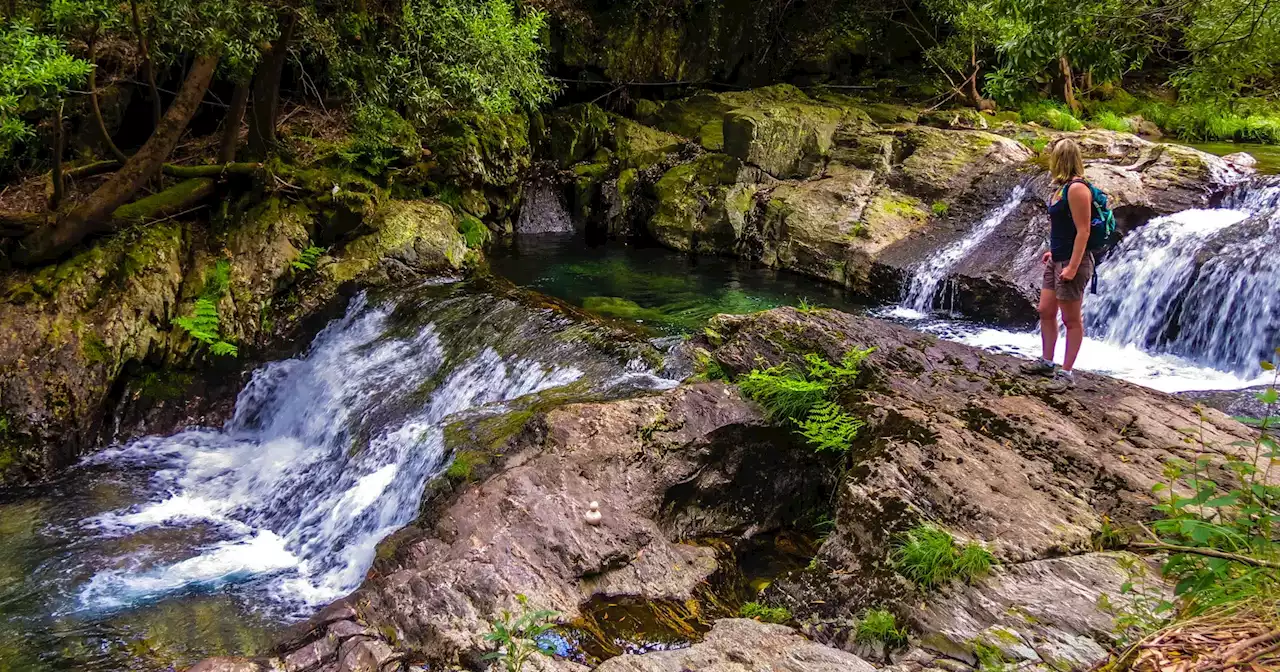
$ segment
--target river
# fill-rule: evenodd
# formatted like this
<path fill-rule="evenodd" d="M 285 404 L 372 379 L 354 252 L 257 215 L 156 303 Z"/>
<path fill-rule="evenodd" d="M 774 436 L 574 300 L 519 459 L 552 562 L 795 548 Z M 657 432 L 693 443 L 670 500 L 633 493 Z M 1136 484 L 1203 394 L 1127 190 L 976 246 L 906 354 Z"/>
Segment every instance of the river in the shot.
<path fill-rule="evenodd" d="M 52 485 L 0 494 L 0 670 L 156 670 L 185 665 L 208 655 L 260 653 L 281 628 L 358 586 L 371 564 L 379 540 L 414 519 L 425 484 L 448 466 L 443 427 L 458 414 L 495 413 L 546 390 L 567 390 L 567 398 L 627 394 L 674 385 L 676 376 L 616 346 L 616 333 L 583 334 L 601 327 L 474 281 L 442 281 L 401 291 L 361 295 L 297 357 L 259 367 L 237 400 L 234 416 L 219 428 L 191 428 L 169 437 L 149 437 L 97 453 Z M 1088 300 L 1091 337 L 1084 346 L 1080 367 L 1166 390 L 1239 388 L 1256 382 L 1253 360 L 1280 335 L 1275 243 L 1280 185 L 1263 179 L 1228 198 L 1218 210 L 1185 212 L 1153 222 L 1125 240 L 1101 270 L 1103 294 Z M 897 306 L 867 306 L 838 289 L 810 279 L 717 258 L 697 259 L 661 248 L 620 245 L 588 247 L 572 232 L 520 237 L 491 256 L 492 271 L 514 283 L 632 324 L 659 349 L 700 328 L 713 314 L 750 312 L 785 305 L 814 305 L 878 314 L 951 339 L 999 351 L 1035 355 L 1038 334 L 1000 329 L 962 319 L 943 310 L 949 268 L 975 253 L 1021 195 L 1014 193 L 955 243 L 925 260 Z"/>

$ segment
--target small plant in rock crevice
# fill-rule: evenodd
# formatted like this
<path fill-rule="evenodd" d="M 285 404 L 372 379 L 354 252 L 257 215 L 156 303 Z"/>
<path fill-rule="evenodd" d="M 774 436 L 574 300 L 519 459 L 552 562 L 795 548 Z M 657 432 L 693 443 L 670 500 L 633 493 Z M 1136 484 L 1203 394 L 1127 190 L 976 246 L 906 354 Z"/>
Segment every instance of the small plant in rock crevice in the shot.
<path fill-rule="evenodd" d="M 503 672 L 522 672 L 529 661 L 537 655 L 552 655 L 552 651 L 541 639 L 555 627 L 559 613 L 551 610 L 534 610 L 530 608 L 527 597 L 520 593 L 516 598 L 520 606 L 519 615 L 503 609 L 501 617 L 491 622 L 490 631 L 483 636 L 484 640 L 497 646 L 497 650 L 484 655 L 482 659 L 494 661 Z"/>
<path fill-rule="evenodd" d="M 857 641 L 870 643 L 879 642 L 890 648 L 896 648 L 905 645 L 908 640 L 908 634 L 906 628 L 900 628 L 897 624 L 895 616 L 889 611 L 882 609 L 871 609 L 866 612 L 858 619 L 855 634 Z"/>
<path fill-rule="evenodd" d="M 320 258 L 326 250 L 324 248 L 316 246 L 309 246 L 300 252 L 299 257 L 291 262 L 291 267 L 298 271 L 309 271 L 315 268 Z"/>
<path fill-rule="evenodd" d="M 855 387 L 862 363 L 874 349 L 854 349 L 845 354 L 836 365 L 814 352 L 804 356 L 805 366 L 800 368 L 787 363 L 761 370 L 753 370 L 738 381 L 738 386 L 745 396 L 761 404 L 771 420 L 792 425 L 818 452 L 847 452 L 863 422 L 843 409 L 839 402 L 841 395 Z"/>
<path fill-rule="evenodd" d="M 223 339 L 217 303 L 225 294 L 229 283 L 231 266 L 229 260 L 219 260 L 206 276 L 204 289 L 194 305 L 192 315 L 177 317 L 172 320 L 174 326 L 187 332 L 194 340 L 209 346 L 211 353 L 217 356 L 238 356 L 238 346 Z"/>
<path fill-rule="evenodd" d="M 742 605 L 739 610 L 739 617 L 758 620 L 762 622 L 780 624 L 792 620 L 792 616 L 789 610 L 783 607 L 771 607 L 758 602 L 751 601 Z"/>
<path fill-rule="evenodd" d="M 951 533 L 933 524 L 926 523 L 911 529 L 898 536 L 890 553 L 889 562 L 895 571 L 919 587 L 929 589 L 940 587 L 956 580 L 968 582 L 986 575 L 997 562 L 989 550 L 977 542 L 958 543 Z"/>

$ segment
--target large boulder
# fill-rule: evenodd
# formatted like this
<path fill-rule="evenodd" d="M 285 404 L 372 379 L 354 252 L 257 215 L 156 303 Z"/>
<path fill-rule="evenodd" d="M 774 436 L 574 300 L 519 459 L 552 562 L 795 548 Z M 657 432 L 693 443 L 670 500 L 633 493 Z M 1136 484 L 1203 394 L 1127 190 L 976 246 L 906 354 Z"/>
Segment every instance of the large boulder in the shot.
<path fill-rule="evenodd" d="M 467 251 L 467 242 L 459 231 L 455 212 L 446 205 L 433 201 L 393 201 L 384 205 L 367 224 L 372 231 L 356 238 L 344 246 L 341 254 L 334 263 L 323 266 L 320 271 L 336 285 L 358 279 L 373 282 L 416 275 L 456 271 L 462 268 Z"/>
<path fill-rule="evenodd" d="M 791 104 L 737 109 L 726 114 L 723 121 L 724 151 L 747 164 L 753 165 L 778 178 L 808 177 L 820 172 L 833 145 L 833 137 L 845 114 L 841 109 L 813 104 Z"/>
<path fill-rule="evenodd" d="M 767 193 L 763 215 L 747 235 L 760 246 L 758 257 L 763 263 L 841 284 L 868 294 L 872 260 L 880 250 L 910 234 L 928 221 L 929 213 L 922 202 L 878 183 L 874 172 L 832 164 L 823 179 L 779 184 Z"/>
<path fill-rule="evenodd" d="M 1005 137 L 982 131 L 956 130 L 947 131 L 923 126 L 912 128 L 905 133 L 903 140 L 909 154 L 902 162 L 901 171 L 906 190 L 922 197 L 941 197 L 966 193 L 982 179 L 990 175 L 1007 171 L 1012 167 L 1029 161 L 1033 155 L 1030 149 L 1018 142 Z"/>
<path fill-rule="evenodd" d="M 114 382 L 130 362 L 165 358 L 169 342 L 167 327 L 174 314 L 184 273 L 183 264 L 189 251 L 180 224 L 163 222 L 122 232 L 56 264 L 33 271 L 13 271 L 0 282 L 0 486 L 39 479 L 68 464 L 99 441 L 105 403 Z"/>
<path fill-rule="evenodd" d="M 671 169 L 654 185 L 658 207 L 647 225 L 648 232 L 657 241 L 673 249 L 714 254 L 732 252 L 741 235 L 753 205 L 753 197 L 758 187 L 748 178 L 743 179 L 739 175 L 746 175 L 739 160 L 725 154 L 707 154 Z"/>
<path fill-rule="evenodd" d="M 451 502 L 433 504 L 433 518 L 396 536 L 395 548 L 379 551 L 398 559 L 346 600 L 372 630 L 394 640 L 397 647 L 429 660 L 451 661 L 487 647 L 481 637 L 500 610 L 514 607 L 515 595 L 525 595 L 532 606 L 557 610 L 568 620 L 578 616 L 580 604 L 595 596 L 685 600 L 718 567 L 714 549 L 675 541 L 706 536 L 732 537 L 752 529 L 769 529 L 822 505 L 829 487 L 831 461 L 817 459 L 785 430 L 771 428 L 755 407 L 723 384 L 698 384 L 643 398 L 605 403 L 563 406 L 532 420 L 522 415 L 499 451 L 508 461 L 485 480 L 459 492 Z M 583 521 L 590 501 L 599 501 L 604 520 L 596 527 Z"/>

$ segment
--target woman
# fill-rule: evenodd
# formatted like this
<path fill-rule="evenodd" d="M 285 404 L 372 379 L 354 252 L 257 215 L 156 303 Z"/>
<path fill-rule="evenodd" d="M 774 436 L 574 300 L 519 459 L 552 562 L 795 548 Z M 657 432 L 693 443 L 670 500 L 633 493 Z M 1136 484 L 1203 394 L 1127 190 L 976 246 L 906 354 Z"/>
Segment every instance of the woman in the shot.
<path fill-rule="evenodd" d="M 1080 148 L 1072 139 L 1064 138 L 1054 144 L 1050 157 L 1050 169 L 1053 180 L 1060 186 L 1047 203 L 1050 222 L 1049 249 L 1042 254 L 1044 272 L 1039 307 L 1042 337 L 1043 358 L 1031 367 L 1036 373 L 1049 374 L 1069 385 L 1073 382 L 1073 369 L 1084 338 L 1082 307 L 1085 291 L 1094 273 L 1094 258 L 1087 250 L 1093 213 L 1093 192 L 1083 177 L 1084 169 Z M 1057 321 L 1059 313 L 1066 330 L 1066 352 L 1063 366 L 1059 369 L 1054 362 L 1058 334 Z"/>

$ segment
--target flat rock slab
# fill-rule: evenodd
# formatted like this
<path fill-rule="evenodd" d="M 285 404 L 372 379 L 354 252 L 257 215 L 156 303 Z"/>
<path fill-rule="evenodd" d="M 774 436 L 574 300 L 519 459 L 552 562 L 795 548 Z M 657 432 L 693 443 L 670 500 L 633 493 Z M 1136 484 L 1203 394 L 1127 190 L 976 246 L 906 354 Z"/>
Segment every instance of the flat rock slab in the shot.
<path fill-rule="evenodd" d="M 757 672 L 763 670 L 774 672 L 873 672 L 876 668 L 857 656 L 810 641 L 791 628 L 743 619 L 718 620 L 704 641 L 687 649 L 649 653 L 641 655 L 624 655 L 607 661 L 596 668 L 596 672 L 683 672 L 687 670 L 702 672 Z"/>
<path fill-rule="evenodd" d="M 1152 591 L 1170 592 L 1145 561 L 1126 553 L 1090 553 L 1081 555 L 1022 563 L 1002 568 L 989 579 L 949 595 L 936 597 L 916 609 L 912 617 L 926 634 L 921 643 L 927 649 L 974 664 L 980 662 L 974 652 L 976 644 L 1000 651 L 1001 658 L 1011 663 L 1044 665 L 1051 669 L 1086 669 L 1109 654 L 1102 644 L 1114 643 L 1117 637 L 1113 612 L 1134 598 L 1121 592 L 1121 585 L 1130 580 Z"/>

